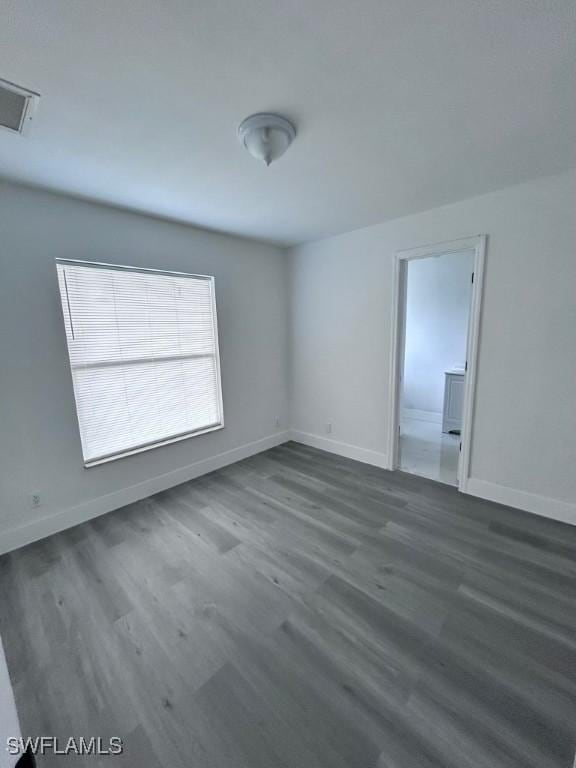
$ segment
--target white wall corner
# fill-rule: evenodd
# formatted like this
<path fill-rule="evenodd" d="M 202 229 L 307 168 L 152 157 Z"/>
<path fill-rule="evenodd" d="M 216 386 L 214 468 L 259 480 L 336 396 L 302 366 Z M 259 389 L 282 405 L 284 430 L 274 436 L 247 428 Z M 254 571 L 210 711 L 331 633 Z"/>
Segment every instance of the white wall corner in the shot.
<path fill-rule="evenodd" d="M 348 458 L 385 469 L 389 469 L 388 459 L 387 454 L 342 442 L 314 434 L 303 432 L 293 429 L 290 433 L 290 439 L 296 442 Z"/>
<path fill-rule="evenodd" d="M 482 480 L 469 477 L 466 482 L 466 488 L 465 493 L 545 517 L 569 524 L 576 525 L 576 504 L 540 495 L 519 490 Z"/>
<path fill-rule="evenodd" d="M 66 508 L 55 514 L 38 519 L 4 532 L 0 536 L 0 555 L 16 549 L 94 518 L 211 472 L 286 442 L 291 438 L 289 432 L 283 431 L 237 447 L 205 459 L 145 481 L 93 499 L 81 504 Z"/>

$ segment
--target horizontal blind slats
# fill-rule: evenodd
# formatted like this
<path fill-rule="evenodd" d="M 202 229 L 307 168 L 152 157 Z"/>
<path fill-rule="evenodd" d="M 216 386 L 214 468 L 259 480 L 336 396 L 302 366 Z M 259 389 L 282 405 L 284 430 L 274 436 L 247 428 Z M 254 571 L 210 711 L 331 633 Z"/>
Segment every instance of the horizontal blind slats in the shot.
<path fill-rule="evenodd" d="M 58 273 L 84 458 L 87 463 L 219 425 L 222 421 L 221 400 L 213 299 L 211 279 L 86 265 L 57 263 Z"/>

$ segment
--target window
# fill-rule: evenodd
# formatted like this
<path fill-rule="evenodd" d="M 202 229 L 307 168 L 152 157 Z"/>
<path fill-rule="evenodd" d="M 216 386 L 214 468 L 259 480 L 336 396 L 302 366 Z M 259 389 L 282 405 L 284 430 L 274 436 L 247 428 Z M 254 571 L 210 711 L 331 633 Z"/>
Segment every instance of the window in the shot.
<path fill-rule="evenodd" d="M 89 466 L 222 427 L 223 420 L 214 288 L 214 281 L 211 277 L 64 260 L 57 260 L 58 277 L 85 465 Z"/>

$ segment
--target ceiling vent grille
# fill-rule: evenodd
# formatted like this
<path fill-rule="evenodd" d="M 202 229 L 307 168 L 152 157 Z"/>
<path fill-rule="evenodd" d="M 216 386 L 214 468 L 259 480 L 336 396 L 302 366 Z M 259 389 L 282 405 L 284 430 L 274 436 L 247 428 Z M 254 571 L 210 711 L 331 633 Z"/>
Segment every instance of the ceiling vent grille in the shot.
<path fill-rule="evenodd" d="M 39 98 L 39 94 L 16 85 L 8 81 L 0 79 L 0 126 L 17 133 L 24 133 L 27 125 L 31 119 Z"/>

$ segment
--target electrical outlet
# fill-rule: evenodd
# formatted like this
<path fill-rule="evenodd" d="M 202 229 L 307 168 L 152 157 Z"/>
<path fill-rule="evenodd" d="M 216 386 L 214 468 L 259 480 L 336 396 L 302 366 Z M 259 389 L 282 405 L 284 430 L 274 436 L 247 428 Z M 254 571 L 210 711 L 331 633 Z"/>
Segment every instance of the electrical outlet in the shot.
<path fill-rule="evenodd" d="M 332 422 L 328 422 L 326 425 L 326 432 L 327 434 L 331 434 L 333 430 L 333 426 Z"/>
<path fill-rule="evenodd" d="M 33 508 L 39 507 L 42 503 L 40 491 L 36 491 L 31 493 L 29 498 L 30 500 L 30 506 Z"/>
<path fill-rule="evenodd" d="M 281 424 L 281 422 L 280 417 L 276 417 L 275 420 L 275 426 L 278 430 L 280 428 Z"/>

